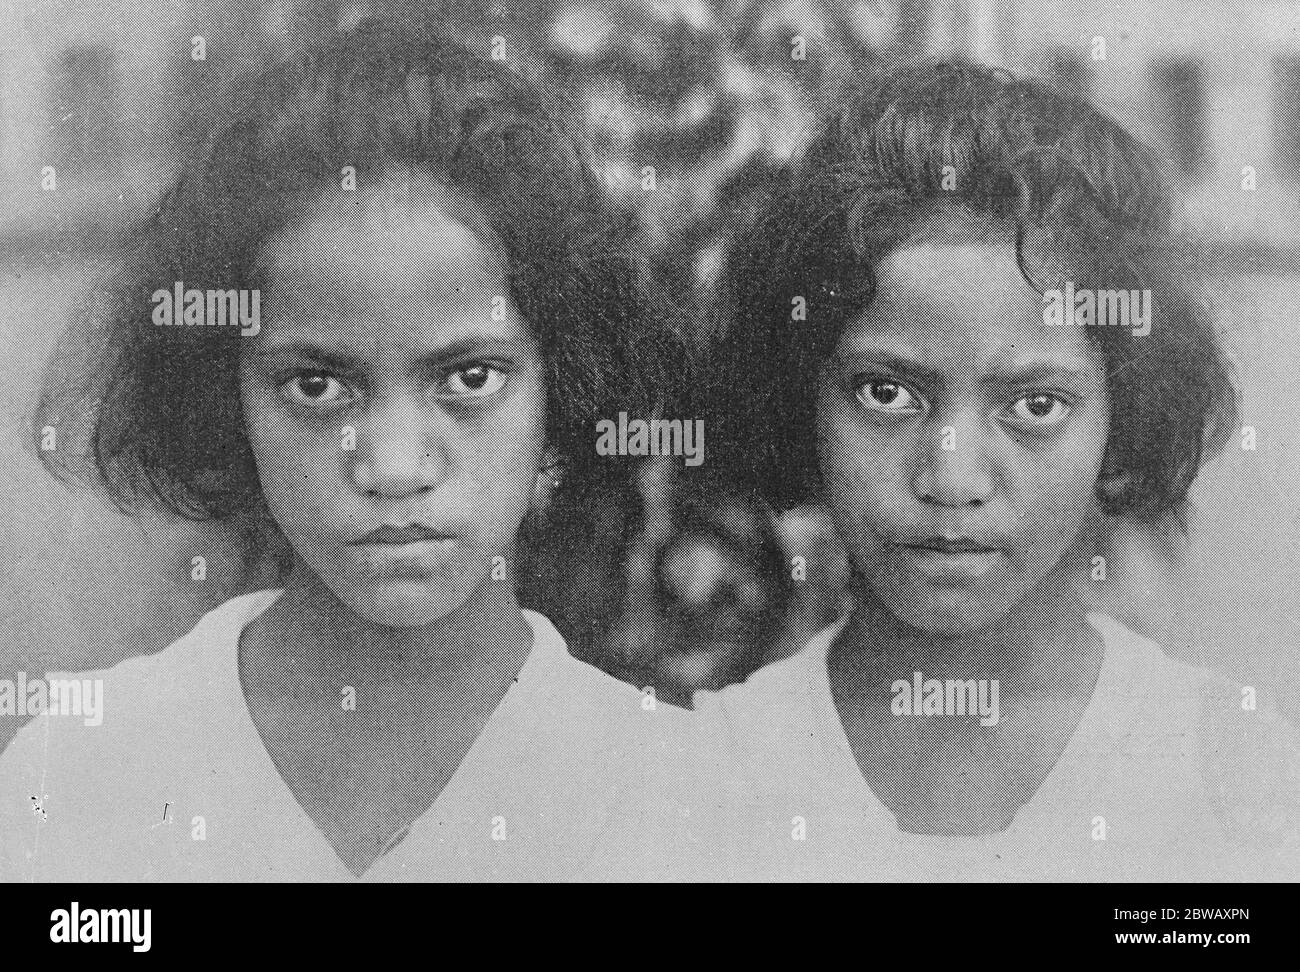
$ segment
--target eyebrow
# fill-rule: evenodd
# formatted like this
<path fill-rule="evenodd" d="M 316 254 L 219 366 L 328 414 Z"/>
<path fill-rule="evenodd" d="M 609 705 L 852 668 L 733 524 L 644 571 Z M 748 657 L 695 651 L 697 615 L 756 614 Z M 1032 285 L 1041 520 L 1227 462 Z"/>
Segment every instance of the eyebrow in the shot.
<path fill-rule="evenodd" d="M 1086 365 L 1061 362 L 1036 362 L 1019 368 L 997 371 L 986 376 L 985 383 L 1005 386 L 1037 383 L 1055 380 L 1084 385 L 1094 383 L 1097 377 L 1094 370 Z M 918 360 L 901 356 L 887 351 L 864 348 L 851 348 L 836 355 L 842 365 L 851 367 L 860 364 L 870 364 L 911 377 L 930 386 L 943 385 L 946 376 L 943 371 Z"/>
<path fill-rule="evenodd" d="M 292 340 L 281 343 L 268 343 L 253 350 L 254 356 L 261 360 L 280 358 L 298 358 L 312 361 L 326 368 L 343 372 L 363 371 L 366 363 L 359 357 L 339 348 L 308 340 Z M 518 339 L 482 336 L 470 336 L 453 341 L 441 347 L 431 349 L 419 359 L 423 364 L 435 366 L 474 356 L 508 355 L 522 356 L 528 348 L 527 343 Z"/>

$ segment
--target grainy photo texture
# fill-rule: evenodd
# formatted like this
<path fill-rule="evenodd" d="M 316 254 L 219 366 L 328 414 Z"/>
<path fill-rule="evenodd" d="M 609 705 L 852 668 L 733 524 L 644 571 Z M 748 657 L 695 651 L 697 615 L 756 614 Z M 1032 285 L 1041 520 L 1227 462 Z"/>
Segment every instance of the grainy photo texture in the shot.
<path fill-rule="evenodd" d="M 1300 20 L 1286 4 L 1067 0 L 535 0 L 211 0 L 34 5 L 7 0 L 0 7 L 0 433 L 4 440 L 0 543 L 0 865 L 1 882 L 1256 882 L 1300 879 L 1300 614 L 1295 322 L 1300 310 Z M 75 901 L 51 938 L 82 934 Z"/>

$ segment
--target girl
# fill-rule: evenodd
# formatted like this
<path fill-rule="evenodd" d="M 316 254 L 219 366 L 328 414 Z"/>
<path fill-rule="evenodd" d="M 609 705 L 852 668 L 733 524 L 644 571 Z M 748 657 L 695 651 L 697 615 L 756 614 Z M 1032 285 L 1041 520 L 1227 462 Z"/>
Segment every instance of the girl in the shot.
<path fill-rule="evenodd" d="M 719 303 L 720 330 L 708 372 L 719 377 L 709 420 L 717 460 L 747 494 L 783 509 L 818 500 L 829 507 L 852 564 L 852 611 L 798 654 L 696 704 L 716 745 L 700 777 L 727 781 L 726 813 L 679 846 L 706 848 L 704 872 L 753 878 L 984 879 L 1155 879 L 1296 874 L 1297 735 L 1239 690 L 1183 665 L 1086 603 L 1080 591 L 1100 565 L 1109 533 L 1185 519 L 1188 490 L 1205 458 L 1232 433 L 1235 397 L 1211 324 L 1170 244 L 1171 207 L 1151 152 L 1083 100 L 979 67 L 939 64 L 872 77 L 814 142 L 789 190 L 776 194 L 733 252 Z M 1066 293 L 1078 313 L 1059 314 Z M 1077 294 L 1095 295 L 1089 316 Z"/>
<path fill-rule="evenodd" d="M 639 691 L 571 658 L 548 619 L 521 608 L 515 594 L 516 536 L 558 477 L 580 489 L 616 488 L 624 469 L 600 463 L 593 446 L 595 421 L 624 412 L 650 416 L 674 366 L 675 344 L 643 313 L 627 251 L 628 225 L 611 214 L 560 109 L 523 76 L 424 31 L 367 22 L 233 85 L 200 153 L 188 160 L 137 238 L 92 378 L 49 390 L 38 426 L 90 410 L 92 472 L 123 505 L 150 499 L 185 517 L 255 519 L 288 560 L 284 587 L 231 599 L 164 652 L 88 676 L 104 693 L 100 722 L 50 714 L 28 725 L 0 761 L 0 876 L 10 880 L 351 880 L 568 877 L 580 873 L 617 793 L 617 772 L 635 762 L 648 716 Z M 236 326 L 218 326 L 211 313 L 231 291 L 243 313 Z M 56 472 L 82 475 L 76 455 L 59 455 Z"/>

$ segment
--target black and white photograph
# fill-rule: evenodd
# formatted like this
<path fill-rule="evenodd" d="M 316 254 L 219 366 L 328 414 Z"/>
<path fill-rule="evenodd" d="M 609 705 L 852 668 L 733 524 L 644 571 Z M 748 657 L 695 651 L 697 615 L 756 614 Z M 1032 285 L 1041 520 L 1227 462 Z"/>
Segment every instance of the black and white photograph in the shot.
<path fill-rule="evenodd" d="M 1232 905 L 1228 886 L 1300 882 L 1300 7 L 1286 0 L 231 0 L 0 0 L 0 883 L 80 886 L 38 932 L 52 942 L 148 942 L 148 924 L 78 907 L 122 884 L 507 883 L 1200 885 L 1206 908 Z M 1233 942 L 1235 932 L 1189 919 L 1174 942 Z"/>

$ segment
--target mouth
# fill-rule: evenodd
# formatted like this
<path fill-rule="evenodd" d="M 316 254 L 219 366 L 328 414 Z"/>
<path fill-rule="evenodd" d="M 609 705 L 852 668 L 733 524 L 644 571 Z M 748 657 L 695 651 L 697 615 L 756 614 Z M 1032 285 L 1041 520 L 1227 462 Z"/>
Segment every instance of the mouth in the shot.
<path fill-rule="evenodd" d="M 969 538 L 935 536 L 902 542 L 899 546 L 916 551 L 952 555 L 974 555 L 999 553 L 1001 548 Z"/>
<path fill-rule="evenodd" d="M 965 587 L 986 582 L 1003 566 L 1004 550 L 983 539 L 948 536 L 930 536 L 909 539 L 896 545 L 908 566 L 920 577 L 943 586 Z"/>
<path fill-rule="evenodd" d="M 416 524 L 402 527 L 387 525 L 381 526 L 353 542 L 354 546 L 371 547 L 400 547 L 415 544 L 449 542 L 459 539 L 451 533 L 422 525 Z"/>
<path fill-rule="evenodd" d="M 357 554 L 356 568 L 371 582 L 384 584 L 401 583 L 427 584 L 437 579 L 447 579 L 449 570 L 454 572 L 463 552 L 461 538 L 445 531 L 420 525 L 398 527 L 386 524 L 349 544 Z"/>

